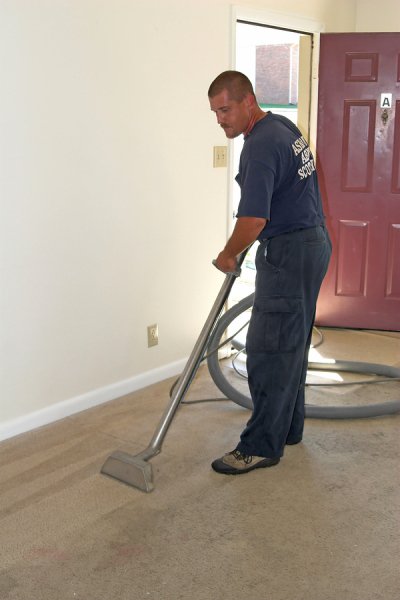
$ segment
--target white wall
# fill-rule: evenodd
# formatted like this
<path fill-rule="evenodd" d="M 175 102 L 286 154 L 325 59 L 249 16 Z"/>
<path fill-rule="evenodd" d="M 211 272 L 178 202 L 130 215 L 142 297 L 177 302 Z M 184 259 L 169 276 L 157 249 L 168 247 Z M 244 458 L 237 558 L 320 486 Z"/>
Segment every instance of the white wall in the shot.
<path fill-rule="evenodd" d="M 382 0 L 380 3 L 375 0 L 357 0 L 356 25 L 355 31 L 362 32 L 396 32 L 400 31 L 400 5 L 398 0 Z"/>
<path fill-rule="evenodd" d="M 226 143 L 209 109 L 205 91 L 216 74 L 231 66 L 232 6 L 225 0 L 2 0 L 0 7 L 1 92 L 0 96 L 1 292 L 1 373 L 0 438 L 9 436 L 179 372 L 192 347 L 223 278 L 209 265 L 227 236 L 227 170 L 212 168 L 212 146 Z M 308 1 L 280 0 L 280 12 L 320 21 L 330 31 L 354 29 L 355 3 L 344 0 Z M 160 346 L 147 349 L 146 325 L 159 323 Z M 276 9 L 276 1 L 243 1 L 240 6 L 258 10 Z"/>

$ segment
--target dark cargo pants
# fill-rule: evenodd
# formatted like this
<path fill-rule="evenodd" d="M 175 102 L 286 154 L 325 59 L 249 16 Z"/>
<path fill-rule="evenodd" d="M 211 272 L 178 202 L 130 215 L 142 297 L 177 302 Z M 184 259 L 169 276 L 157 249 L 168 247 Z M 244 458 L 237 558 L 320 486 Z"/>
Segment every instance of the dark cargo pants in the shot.
<path fill-rule="evenodd" d="M 331 253 L 331 244 L 326 228 L 319 226 L 278 236 L 260 243 L 256 257 L 256 284 L 254 304 L 246 341 L 248 381 L 254 409 L 237 447 L 244 454 L 273 458 L 282 456 L 286 442 L 297 442 L 302 438 L 304 425 L 305 380 L 317 299 L 321 284 L 326 273 Z"/>

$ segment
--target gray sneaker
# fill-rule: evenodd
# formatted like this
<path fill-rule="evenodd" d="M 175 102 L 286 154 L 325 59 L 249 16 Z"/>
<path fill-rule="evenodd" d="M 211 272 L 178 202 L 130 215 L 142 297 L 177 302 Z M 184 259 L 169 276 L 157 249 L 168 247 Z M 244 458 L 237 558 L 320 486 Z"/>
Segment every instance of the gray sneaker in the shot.
<path fill-rule="evenodd" d="M 273 466 L 279 463 L 280 458 L 268 458 L 257 456 L 251 456 L 243 454 L 237 449 L 226 454 L 221 458 L 214 460 L 211 465 L 215 472 L 226 474 L 237 474 L 246 473 L 257 468 L 263 468 Z"/>

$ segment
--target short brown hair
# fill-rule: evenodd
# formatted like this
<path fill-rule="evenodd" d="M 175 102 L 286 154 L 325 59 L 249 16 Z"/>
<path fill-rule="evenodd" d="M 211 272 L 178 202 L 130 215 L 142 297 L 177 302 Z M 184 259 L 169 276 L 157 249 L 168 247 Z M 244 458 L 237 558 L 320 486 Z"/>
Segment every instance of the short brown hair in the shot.
<path fill-rule="evenodd" d="M 223 72 L 215 78 L 215 79 L 211 84 L 208 91 L 208 97 L 211 98 L 227 89 L 230 99 L 238 102 L 242 101 L 247 94 L 255 96 L 252 84 L 248 77 L 239 71 L 229 70 Z"/>

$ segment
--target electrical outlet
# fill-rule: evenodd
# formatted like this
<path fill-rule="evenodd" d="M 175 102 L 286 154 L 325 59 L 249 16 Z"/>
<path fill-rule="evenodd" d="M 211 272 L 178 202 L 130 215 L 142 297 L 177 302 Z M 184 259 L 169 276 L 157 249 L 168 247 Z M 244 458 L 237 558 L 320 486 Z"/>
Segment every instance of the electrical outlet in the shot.
<path fill-rule="evenodd" d="M 158 345 L 158 324 L 154 324 L 147 327 L 147 331 L 148 347 L 150 347 Z"/>

